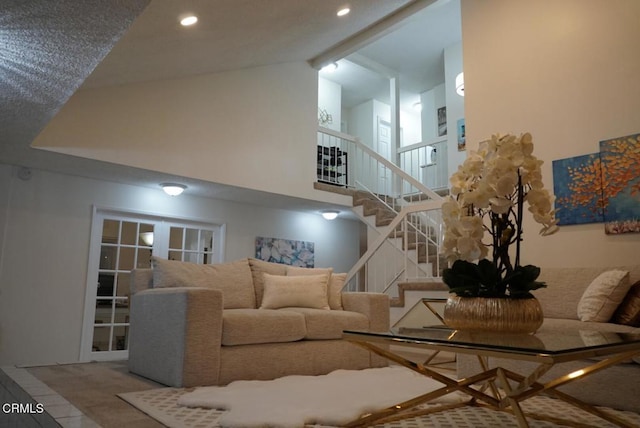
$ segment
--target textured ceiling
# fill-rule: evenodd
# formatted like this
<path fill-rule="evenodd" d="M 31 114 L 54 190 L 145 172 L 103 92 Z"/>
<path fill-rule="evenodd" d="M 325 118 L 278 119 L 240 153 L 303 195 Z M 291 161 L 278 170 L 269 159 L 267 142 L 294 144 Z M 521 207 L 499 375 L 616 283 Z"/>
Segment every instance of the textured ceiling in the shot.
<path fill-rule="evenodd" d="M 158 188 L 157 183 L 177 178 L 160 173 L 135 169 L 33 149 L 29 145 L 49 121 L 80 86 L 102 86 L 170 78 L 285 62 L 309 60 L 373 25 L 404 6 L 429 5 L 433 0 L 350 0 L 352 13 L 344 19 L 337 19 L 335 13 L 344 0 L 80 0 L 0 0 L 0 163 L 4 163 Z M 290 208 L 297 204 L 317 209 L 317 204 L 214 184 L 181 179 L 192 194 Z M 196 26 L 187 29 L 178 25 L 179 16 L 189 11 L 198 14 L 200 20 Z"/>

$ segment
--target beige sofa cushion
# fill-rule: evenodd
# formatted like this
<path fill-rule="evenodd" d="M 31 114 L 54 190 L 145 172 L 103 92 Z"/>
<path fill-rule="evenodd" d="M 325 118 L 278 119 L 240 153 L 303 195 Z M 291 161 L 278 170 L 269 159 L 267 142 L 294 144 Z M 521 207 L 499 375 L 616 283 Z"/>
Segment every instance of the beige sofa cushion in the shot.
<path fill-rule="evenodd" d="M 627 293 L 630 287 L 629 278 L 629 272 L 620 270 L 611 270 L 602 273 L 593 280 L 585 291 L 578 304 L 578 316 L 581 321 L 602 322 L 608 322 Z"/>
<path fill-rule="evenodd" d="M 204 287 L 218 289 L 223 292 L 223 301 L 224 309 L 241 308 L 255 308 L 255 296 L 251 271 L 247 259 L 227 263 L 208 265 L 168 260 L 153 256 L 152 260 L 153 276 L 153 288 L 178 287 Z"/>
<path fill-rule="evenodd" d="M 578 303 L 587 288 L 594 279 L 603 272 L 614 269 L 630 271 L 630 282 L 634 283 L 640 279 L 640 264 L 631 266 L 611 266 L 607 267 L 601 266 L 573 267 L 541 267 L 540 281 L 546 282 L 547 287 L 532 292 L 542 305 L 544 316 L 551 318 L 578 319 L 577 310 Z"/>
<path fill-rule="evenodd" d="M 367 317 L 360 313 L 342 310 L 342 311 L 335 310 L 328 311 L 306 308 L 287 308 L 283 310 L 297 312 L 304 315 L 306 326 L 306 334 L 305 339 L 313 340 L 336 339 L 341 339 L 343 330 L 369 330 L 369 321 Z"/>
<path fill-rule="evenodd" d="M 262 302 L 264 283 L 263 273 L 274 275 L 286 275 L 286 265 L 269 262 L 253 258 L 248 259 L 252 275 L 255 292 L 256 307 L 260 307 Z"/>
<path fill-rule="evenodd" d="M 253 344 L 292 342 L 303 339 L 306 334 L 305 320 L 303 315 L 299 313 L 283 310 L 253 309 L 231 309 L 223 311 L 222 345 L 227 346 Z"/>
<path fill-rule="evenodd" d="M 264 291 L 262 300 L 261 309 L 277 309 L 285 307 L 305 307 L 330 310 L 328 303 L 327 296 L 328 279 L 327 275 L 289 276 L 269 275 L 271 274 L 263 274 L 264 282 Z"/>

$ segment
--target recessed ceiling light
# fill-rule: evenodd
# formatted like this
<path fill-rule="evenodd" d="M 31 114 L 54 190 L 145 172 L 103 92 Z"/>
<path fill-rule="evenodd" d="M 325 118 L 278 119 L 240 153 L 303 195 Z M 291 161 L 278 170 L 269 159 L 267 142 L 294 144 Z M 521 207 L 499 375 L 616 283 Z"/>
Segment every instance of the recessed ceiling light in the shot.
<path fill-rule="evenodd" d="M 348 7 L 344 7 L 337 11 L 337 16 L 341 17 L 346 15 L 350 13 L 350 8 Z"/>
<path fill-rule="evenodd" d="M 193 15 L 189 15 L 189 16 L 184 17 L 180 20 L 180 24 L 183 26 L 190 26 L 195 24 L 198 20 L 197 16 Z"/>

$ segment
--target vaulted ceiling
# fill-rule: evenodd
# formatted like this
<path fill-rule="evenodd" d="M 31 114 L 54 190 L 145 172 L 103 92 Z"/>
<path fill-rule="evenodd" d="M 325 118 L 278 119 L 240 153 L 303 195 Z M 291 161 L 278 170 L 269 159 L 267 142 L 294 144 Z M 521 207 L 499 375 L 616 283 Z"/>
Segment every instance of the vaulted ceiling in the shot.
<path fill-rule="evenodd" d="M 10 164 L 102 179 L 144 185 L 172 178 L 155 173 L 33 149 L 29 145 L 74 92 L 83 87 L 94 87 L 172 78 L 287 62 L 312 60 L 353 37 L 378 27 L 382 29 L 380 36 L 402 27 L 397 21 L 394 25 L 379 25 L 408 10 L 414 13 L 432 4 L 434 0 L 350 0 L 351 13 L 343 18 L 336 18 L 336 11 L 345 4 L 343 0 L 108 0 L 0 0 L 0 163 Z M 197 195 L 255 201 L 255 194 L 234 188 L 216 186 L 212 183 L 188 183 Z M 181 27 L 177 20 L 187 12 L 197 14 L 200 21 L 192 28 Z M 408 65 L 410 61 L 397 55 L 385 54 L 389 66 Z M 369 48 L 373 56 L 376 49 L 389 52 L 388 42 L 381 39 Z M 428 66 L 413 54 L 411 61 Z M 419 43 L 414 38 L 394 43 Z M 407 21 L 417 32 L 416 19 Z M 450 0 L 440 0 L 434 5 L 447 4 Z"/>

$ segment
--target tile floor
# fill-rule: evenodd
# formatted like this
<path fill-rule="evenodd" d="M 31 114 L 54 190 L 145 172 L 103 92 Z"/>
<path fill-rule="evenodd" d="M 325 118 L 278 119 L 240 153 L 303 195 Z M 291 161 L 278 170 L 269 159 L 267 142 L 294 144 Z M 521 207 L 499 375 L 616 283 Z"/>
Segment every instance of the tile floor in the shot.
<path fill-rule="evenodd" d="M 44 413 L 23 414 L 15 413 L 4 413 L 0 408 L 0 428 L 11 427 L 29 428 L 34 427 L 94 428 L 101 427 L 85 415 L 68 401 L 35 377 L 24 368 L 14 367 L 1 367 L 0 372 L 0 402 L 4 404 L 9 403 L 18 403 L 23 404 L 30 403 L 34 405 L 40 402 L 44 407 Z"/>

